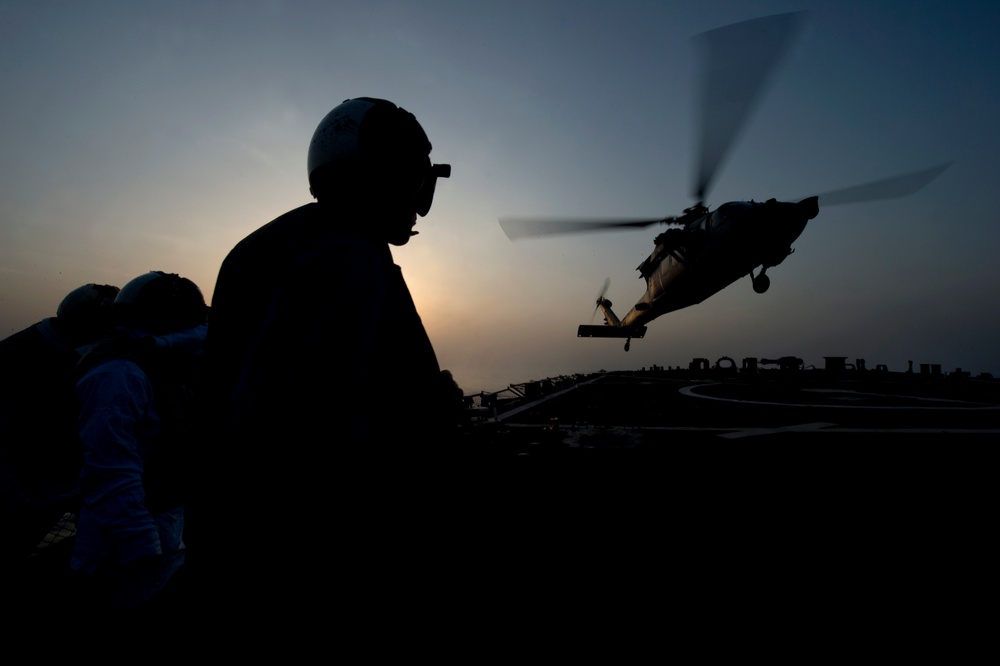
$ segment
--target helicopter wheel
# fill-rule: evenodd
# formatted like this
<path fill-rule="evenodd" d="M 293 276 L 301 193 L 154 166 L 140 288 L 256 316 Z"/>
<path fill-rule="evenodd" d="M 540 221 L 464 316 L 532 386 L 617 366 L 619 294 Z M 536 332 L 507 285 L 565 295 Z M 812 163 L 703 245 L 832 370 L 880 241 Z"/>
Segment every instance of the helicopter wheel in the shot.
<path fill-rule="evenodd" d="M 761 294 L 765 293 L 768 289 L 770 285 L 770 278 L 762 273 L 758 276 L 752 279 L 753 288 L 756 293 Z"/>

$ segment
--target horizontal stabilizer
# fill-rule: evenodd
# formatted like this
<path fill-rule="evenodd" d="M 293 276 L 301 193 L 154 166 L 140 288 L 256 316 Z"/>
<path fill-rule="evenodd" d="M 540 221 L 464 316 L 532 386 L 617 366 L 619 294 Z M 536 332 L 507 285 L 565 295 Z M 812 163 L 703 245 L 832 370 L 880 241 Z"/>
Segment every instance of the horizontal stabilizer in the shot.
<path fill-rule="evenodd" d="M 625 327 L 602 325 L 580 325 L 578 329 L 578 337 L 624 338 L 633 338 L 640 339 L 644 337 L 646 330 L 646 326 Z"/>

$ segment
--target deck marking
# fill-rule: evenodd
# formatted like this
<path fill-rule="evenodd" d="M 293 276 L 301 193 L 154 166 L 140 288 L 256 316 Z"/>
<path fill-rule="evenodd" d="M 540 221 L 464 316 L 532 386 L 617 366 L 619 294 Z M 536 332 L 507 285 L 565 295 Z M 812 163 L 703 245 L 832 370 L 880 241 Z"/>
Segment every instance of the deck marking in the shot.
<path fill-rule="evenodd" d="M 595 425 L 578 425 L 570 423 L 560 423 L 559 429 L 567 433 L 580 432 L 585 434 L 652 431 L 717 433 L 720 438 L 735 439 L 747 436 L 764 435 L 786 432 L 810 432 L 836 434 L 876 434 L 881 435 L 906 434 L 996 435 L 1000 435 L 1000 429 L 983 429 L 944 427 L 936 428 L 914 428 L 910 427 L 892 428 L 870 428 L 844 427 L 828 423 L 819 423 L 770 428 L 756 427 L 653 426 Z M 540 423 L 531 424 L 519 423 L 512 423 L 505 426 L 514 429 L 546 429 L 549 425 Z"/>
<path fill-rule="evenodd" d="M 775 434 L 785 432 L 809 432 L 818 431 L 827 428 L 836 426 L 837 424 L 821 422 L 812 423 L 771 428 L 759 428 L 761 427 L 748 428 L 737 431 L 719 435 L 719 437 L 727 439 L 733 439 L 763 435 Z"/>
<path fill-rule="evenodd" d="M 592 383 L 600 377 L 595 378 L 575 384 L 567 388 L 542 397 L 530 403 L 517 407 L 498 415 L 494 418 L 487 421 L 489 422 L 498 422 L 515 415 L 530 409 L 547 401 L 575 390 L 577 387 Z"/>
<path fill-rule="evenodd" d="M 839 409 L 898 410 L 913 410 L 928 411 L 933 410 L 968 411 L 999 410 L 1000 405 L 984 405 L 980 403 L 962 403 L 968 406 L 930 406 L 920 405 L 898 406 L 815 404 L 779 402 L 736 399 L 698 394 L 695 389 L 708 386 L 721 385 L 721 381 L 711 384 L 702 384 L 689 386 L 678 389 L 681 394 L 694 398 L 747 405 L 756 405 L 786 407 L 801 407 L 827 409 Z M 858 394 L 890 398 L 895 397 L 903 397 L 915 400 L 933 400 L 951 402 L 960 402 L 962 401 L 927 398 L 922 398 L 915 396 L 897 396 L 878 394 Z M 814 392 L 847 392 L 842 391 L 815 389 L 810 389 Z"/>
<path fill-rule="evenodd" d="M 806 392 L 840 394 L 847 394 L 865 397 L 898 398 L 922 401 L 967 404 L 964 400 L 907 395 L 884 394 L 864 392 L 842 389 L 837 389 L 801 388 L 800 391 Z M 976 405 L 982 403 L 972 403 Z"/>

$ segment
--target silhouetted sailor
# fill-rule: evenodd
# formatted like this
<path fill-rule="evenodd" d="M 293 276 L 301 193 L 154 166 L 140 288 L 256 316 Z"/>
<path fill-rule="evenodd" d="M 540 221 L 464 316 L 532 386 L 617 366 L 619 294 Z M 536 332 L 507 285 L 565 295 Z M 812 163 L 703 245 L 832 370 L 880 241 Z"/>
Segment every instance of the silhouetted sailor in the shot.
<path fill-rule="evenodd" d="M 135 278 L 124 286 L 113 305 L 118 325 L 110 335 L 92 347 L 79 362 L 77 387 L 80 409 L 79 435 L 84 457 L 81 479 L 82 502 L 72 566 L 90 578 L 93 605 L 132 609 L 155 597 L 184 562 L 185 546 L 183 540 L 186 478 L 193 463 L 190 449 L 199 436 L 187 427 L 199 408 L 193 398 L 205 333 L 207 309 L 201 292 L 193 282 L 177 275 L 154 271 Z"/>
<path fill-rule="evenodd" d="M 384 450 L 388 455 L 416 447 L 423 436 L 438 438 L 455 419 L 457 389 L 449 375 L 443 375 L 398 266 L 394 264 L 389 245 L 403 245 L 410 241 L 417 218 L 429 212 L 437 178 L 449 175 L 450 167 L 429 162 L 430 142 L 413 115 L 384 100 L 362 98 L 345 101 L 323 119 L 312 138 L 308 159 L 310 191 L 318 200 L 283 215 L 242 240 L 223 262 L 213 298 L 213 316 L 208 341 L 218 398 L 228 431 L 240 437 L 268 437 L 268 446 L 245 450 L 245 455 L 261 455 L 261 465 L 282 464 L 270 446 L 330 446 L 344 456 L 354 450 Z"/>
<path fill-rule="evenodd" d="M 119 287 L 90 283 L 73 290 L 59 304 L 55 317 L 47 318 L 0 341 L 0 513 L 4 527 L 0 539 L 0 560 L 24 558 L 65 512 L 75 512 L 77 507 L 81 458 L 77 438 L 77 412 L 74 369 L 79 358 L 79 349 L 103 335 L 111 325 L 111 308 Z"/>
<path fill-rule="evenodd" d="M 367 486 L 360 496 L 352 492 L 376 460 L 388 468 L 407 460 L 429 459 L 448 448 L 461 412 L 462 394 L 448 372 L 442 370 L 389 245 L 404 246 L 415 233 L 416 219 L 429 213 L 437 178 L 450 176 L 450 166 L 430 163 L 431 144 L 414 115 L 385 100 L 358 97 L 338 105 L 321 121 L 311 141 L 308 157 L 309 189 L 317 201 L 288 212 L 246 237 L 231 251 L 221 267 L 213 298 L 207 347 L 214 385 L 214 407 L 222 426 L 219 465 L 205 492 L 214 499 L 212 525 L 226 525 L 230 535 L 215 544 L 226 549 L 229 574 L 254 580 L 258 594 L 297 593 L 287 581 L 329 576 L 325 535 L 331 520 L 355 550 L 364 539 L 349 526 L 389 497 L 378 488 Z M 371 526 L 383 537 L 396 529 L 386 523 Z M 418 497 L 391 500 L 403 509 Z"/>

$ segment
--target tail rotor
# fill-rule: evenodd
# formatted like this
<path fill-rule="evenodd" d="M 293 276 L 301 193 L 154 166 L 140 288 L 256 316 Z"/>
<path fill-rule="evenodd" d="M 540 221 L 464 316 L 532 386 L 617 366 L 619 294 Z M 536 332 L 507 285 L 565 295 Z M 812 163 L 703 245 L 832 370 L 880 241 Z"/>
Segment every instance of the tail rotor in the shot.
<path fill-rule="evenodd" d="M 605 280 L 596 300 L 596 304 L 590 320 L 593 321 L 602 304 L 611 305 L 610 301 L 606 301 L 605 297 L 610 285 L 610 279 L 608 276 Z"/>

